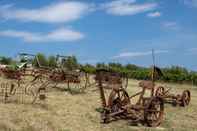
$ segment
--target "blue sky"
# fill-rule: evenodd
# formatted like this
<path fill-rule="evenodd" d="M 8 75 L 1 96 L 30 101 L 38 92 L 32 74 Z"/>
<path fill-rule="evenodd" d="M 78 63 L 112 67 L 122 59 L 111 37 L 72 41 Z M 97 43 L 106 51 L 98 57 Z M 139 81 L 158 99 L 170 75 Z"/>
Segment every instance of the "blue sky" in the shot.
<path fill-rule="evenodd" d="M 0 55 L 15 57 L 20 52 L 34 53 L 42 52 L 48 55 L 53 55 L 57 54 L 66 55 L 76 55 L 80 62 L 94 64 L 97 62 L 120 62 L 124 64 L 130 63 L 145 66 L 149 66 L 152 64 L 151 49 L 155 49 L 156 59 L 156 64 L 163 67 L 166 66 L 177 65 L 187 67 L 188 69 L 197 70 L 197 60 L 194 60 L 197 56 L 197 0 L 80 0 L 76 1 L 66 0 L 58 0 L 54 1 L 48 0 L 7 0 L 5 1 L 0 1 Z"/>

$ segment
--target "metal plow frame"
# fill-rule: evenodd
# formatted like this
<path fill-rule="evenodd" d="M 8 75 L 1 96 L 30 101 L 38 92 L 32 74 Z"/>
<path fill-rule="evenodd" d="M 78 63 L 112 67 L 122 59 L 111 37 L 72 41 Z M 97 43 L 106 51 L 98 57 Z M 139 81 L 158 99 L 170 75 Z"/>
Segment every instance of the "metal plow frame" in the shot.
<path fill-rule="evenodd" d="M 153 96 L 148 97 L 144 97 L 144 94 L 147 89 L 148 88 L 142 87 L 142 91 L 130 96 L 129 95 L 125 89 L 120 85 L 119 88 L 112 88 L 111 92 L 107 100 L 104 91 L 103 83 L 102 78 L 102 74 L 103 73 L 98 70 L 97 72 L 98 84 L 101 99 L 102 107 L 103 110 L 101 114 L 101 122 L 104 123 L 108 123 L 115 120 L 122 119 L 126 119 L 130 121 L 132 123 L 139 123 L 145 124 L 152 127 L 159 126 L 161 123 L 163 119 L 164 111 L 164 104 L 163 99 Z M 131 104 L 132 97 L 139 96 L 139 98 L 136 104 Z"/>

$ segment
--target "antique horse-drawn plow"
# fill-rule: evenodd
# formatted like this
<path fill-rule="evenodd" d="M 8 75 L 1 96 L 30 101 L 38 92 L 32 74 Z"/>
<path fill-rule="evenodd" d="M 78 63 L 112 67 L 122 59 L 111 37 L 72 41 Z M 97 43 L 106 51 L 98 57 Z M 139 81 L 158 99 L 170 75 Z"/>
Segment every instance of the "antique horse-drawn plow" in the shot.
<path fill-rule="evenodd" d="M 79 69 L 72 70 L 70 71 L 67 69 L 63 67 L 63 63 L 61 62 L 65 62 L 69 57 L 70 56 L 64 56 L 58 55 L 56 56 L 57 66 L 58 64 L 57 68 L 53 69 L 49 72 L 48 71 L 47 78 L 48 80 L 54 83 L 54 87 L 58 86 L 57 85 L 62 83 L 67 85 L 67 89 L 72 93 L 72 88 L 81 92 L 82 92 L 86 89 L 87 85 L 87 79 L 88 81 L 87 73 L 82 71 Z M 58 62 L 59 60 L 59 64 Z"/>
<path fill-rule="evenodd" d="M 29 75 L 20 70 L 12 71 L 14 70 L 5 69 L 1 69 L 3 76 L 7 79 L 0 83 L 0 95 L 2 96 L 2 100 L 6 103 L 11 101 L 12 99 L 13 98 L 18 101 L 18 97 L 21 101 L 20 102 L 24 103 L 28 102 L 29 103 L 35 103 L 38 97 L 40 100 L 44 100 L 45 98 L 45 85 L 41 83 L 38 83 L 38 79 L 34 78 L 33 80 L 28 80 L 24 78 L 28 76 L 30 76 Z"/>
<path fill-rule="evenodd" d="M 28 69 L 27 66 L 28 62 L 23 62 L 25 63 L 21 63 L 20 66 L 13 67 L 11 68 L 8 66 L 5 67 L 0 69 L 1 73 L 1 77 L 2 75 L 5 79 L 0 83 L 0 95 L 2 99 L 5 103 L 9 102 L 14 98 L 18 103 L 18 99 L 22 100 L 19 102 L 25 103 L 27 102 L 32 104 L 36 102 L 36 100 L 43 100 L 46 98 L 45 94 L 46 88 L 45 88 L 47 84 L 40 81 L 39 77 L 34 74 L 33 72 L 35 72 L 34 69 Z M 19 54 L 22 56 L 27 55 L 25 54 Z"/>
<path fill-rule="evenodd" d="M 170 89 L 172 88 L 169 88 L 167 89 L 162 86 L 158 86 L 160 87 L 157 87 L 155 94 L 156 96 L 161 97 L 164 101 L 165 103 L 169 103 L 175 106 L 177 105 L 182 106 L 184 107 L 189 105 L 191 98 L 191 94 L 189 90 L 185 90 L 181 93 L 183 94 L 179 94 L 175 95 L 171 93 L 170 94 Z"/>
<path fill-rule="evenodd" d="M 152 81 L 144 81 L 139 83 L 139 85 L 142 89 L 143 90 L 139 92 L 131 96 L 130 96 L 120 83 L 119 79 L 114 76 L 113 82 L 113 86 L 110 94 L 109 95 L 108 99 L 106 99 L 106 97 L 103 85 L 103 74 L 104 70 L 97 70 L 96 75 L 98 81 L 99 87 L 102 106 L 103 110 L 101 114 L 101 118 L 103 123 L 107 123 L 114 120 L 121 119 L 127 119 L 131 121 L 132 123 L 136 123 L 140 122 L 149 126 L 159 126 L 163 119 L 164 109 L 164 103 L 162 98 L 155 96 L 154 95 L 154 82 Z M 140 96 L 139 97 L 138 101 L 134 104 L 132 104 L 132 98 L 138 96 Z M 151 91 L 151 96 L 147 97 L 145 97 L 145 91 L 147 90 Z"/>
<path fill-rule="evenodd" d="M 183 91 L 182 95 L 177 95 L 171 94 L 169 93 L 169 89 L 165 90 L 165 88 L 161 86 L 156 87 L 155 84 L 155 80 L 159 77 L 163 75 L 162 71 L 157 67 L 155 66 L 154 57 L 154 53 L 153 56 L 153 61 L 154 63 L 151 74 L 151 81 L 142 81 L 139 83 L 139 87 L 141 87 L 141 91 L 136 93 L 136 94 L 130 96 L 127 92 L 123 85 L 122 86 L 121 76 L 116 73 L 109 71 L 101 69 L 96 70 L 96 80 L 98 83 L 98 87 L 99 87 L 102 106 L 102 108 L 101 119 L 103 123 L 107 123 L 114 120 L 123 119 L 127 119 L 131 121 L 132 123 L 136 123 L 140 122 L 149 126 L 156 126 L 160 125 L 163 119 L 164 111 L 164 103 L 167 102 L 172 102 L 174 105 L 177 104 L 184 106 L 188 105 L 190 101 L 190 91 L 188 90 Z M 103 90 L 110 86 L 111 91 L 107 99 L 106 91 Z M 150 91 L 150 95 L 147 97 L 145 93 L 146 91 Z M 139 97 L 136 103 L 134 103 L 134 97 L 138 97 L 137 96 Z M 106 83 L 110 83 L 111 84 L 106 84 Z"/>
<path fill-rule="evenodd" d="M 41 81 L 45 83 L 45 85 L 49 85 L 53 87 L 57 87 L 58 84 L 66 84 L 69 91 L 72 93 L 72 92 L 71 88 L 76 89 L 81 92 L 87 87 L 87 74 L 84 72 L 80 70 L 74 70 L 70 71 L 67 69 L 63 67 L 63 63 L 61 63 L 67 60 L 68 56 L 63 56 L 57 55 L 56 57 L 57 67 L 52 68 L 43 66 L 40 63 L 38 59 L 35 55 L 30 54 L 26 54 L 24 55 L 28 55 L 36 57 L 37 61 L 36 61 L 38 65 L 38 68 L 35 68 L 32 73 L 35 78 L 39 78 L 40 80 Z"/>
<path fill-rule="evenodd" d="M 162 86 L 158 86 L 157 88 L 156 86 L 155 92 L 155 96 L 158 97 L 162 98 L 163 99 L 165 103 L 169 103 L 175 106 L 177 105 L 182 106 L 184 107 L 189 105 L 191 98 L 191 94 L 189 90 L 185 90 L 181 93 L 183 94 L 176 94 L 176 95 L 172 93 L 170 93 L 171 88 L 169 88 Z M 160 76 L 164 76 L 163 74 L 159 68 L 155 66 L 155 62 L 154 51 L 153 52 L 153 62 L 154 66 L 152 74 L 153 74 L 159 73 Z M 156 76 L 155 74 L 154 76 Z"/>

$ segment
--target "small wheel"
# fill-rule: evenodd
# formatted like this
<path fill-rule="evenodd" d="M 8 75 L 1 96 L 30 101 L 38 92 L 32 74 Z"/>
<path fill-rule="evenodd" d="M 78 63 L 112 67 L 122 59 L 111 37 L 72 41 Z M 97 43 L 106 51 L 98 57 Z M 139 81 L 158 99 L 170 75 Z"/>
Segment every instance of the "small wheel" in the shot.
<path fill-rule="evenodd" d="M 130 99 L 128 93 L 127 94 L 126 90 L 122 89 L 118 90 L 112 90 L 112 91 L 109 96 L 108 102 L 108 106 L 111 110 L 111 112 L 115 112 L 117 111 L 124 106 L 130 103 Z"/>
<path fill-rule="evenodd" d="M 155 96 L 160 97 L 158 96 L 163 96 L 165 92 L 165 90 L 163 86 L 158 86 L 160 87 L 157 87 L 155 94 Z"/>
<path fill-rule="evenodd" d="M 144 116 L 145 114 L 144 119 L 148 126 L 153 127 L 159 126 L 161 123 L 163 119 L 164 111 L 164 103 L 162 99 L 160 98 L 156 97 L 150 100 L 150 104 L 148 106 L 146 110 L 145 108 Z"/>
<path fill-rule="evenodd" d="M 184 107 L 189 105 L 191 98 L 191 96 L 189 95 L 191 95 L 189 90 L 184 90 L 182 94 L 181 103 L 182 101 L 181 106 L 183 106 Z"/>

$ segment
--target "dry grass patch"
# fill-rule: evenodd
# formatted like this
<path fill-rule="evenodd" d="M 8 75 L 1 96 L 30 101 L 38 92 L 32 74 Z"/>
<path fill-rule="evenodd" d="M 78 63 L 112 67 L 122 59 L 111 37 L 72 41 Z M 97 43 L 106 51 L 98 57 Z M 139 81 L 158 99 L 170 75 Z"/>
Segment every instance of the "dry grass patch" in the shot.
<path fill-rule="evenodd" d="M 185 89 L 190 89 L 192 94 L 192 100 L 190 106 L 185 108 L 181 107 L 173 107 L 170 105 L 165 105 L 165 117 L 164 121 L 160 127 L 155 128 L 151 128 L 145 127 L 139 124 L 139 126 L 130 126 L 128 122 L 123 120 L 117 121 L 107 124 L 100 124 L 100 114 L 96 110 L 100 105 L 100 99 L 98 90 L 94 91 L 97 88 L 93 87 L 89 88 L 85 93 L 72 95 L 68 92 L 55 89 L 50 90 L 47 94 L 47 100 L 44 102 L 39 102 L 33 105 L 29 104 L 20 104 L 12 103 L 6 104 L 0 103 L 0 130 L 3 131 L 66 131 L 144 131 L 148 131 L 187 130 L 196 130 L 197 128 L 197 91 L 197 87 L 192 87 L 187 85 L 169 84 L 165 84 L 172 87 L 173 89 L 172 91 L 176 93 L 181 93 Z M 139 81 L 130 80 L 128 90 L 129 94 L 134 94 L 141 89 L 137 86 Z"/>

